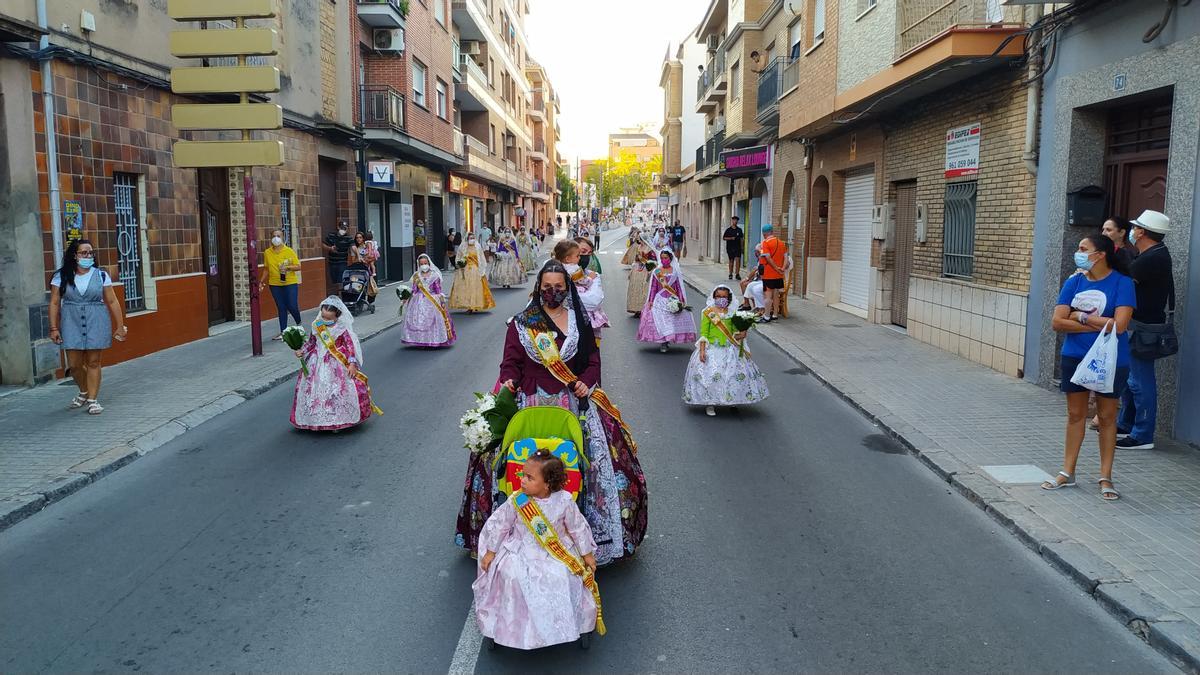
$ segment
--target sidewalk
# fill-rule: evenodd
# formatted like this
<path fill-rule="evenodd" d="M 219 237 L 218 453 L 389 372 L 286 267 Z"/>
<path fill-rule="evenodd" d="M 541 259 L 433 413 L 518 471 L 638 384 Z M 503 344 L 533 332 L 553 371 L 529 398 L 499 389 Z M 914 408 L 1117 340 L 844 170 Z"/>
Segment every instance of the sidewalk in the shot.
<path fill-rule="evenodd" d="M 928 466 L 1088 592 L 1144 639 L 1189 671 L 1200 672 L 1200 452 L 1179 443 L 1158 439 L 1156 450 L 1122 452 L 1117 455 L 1114 474 L 1122 499 L 1114 503 L 1102 502 L 1097 488 L 1098 456 L 1095 432 L 1088 432 L 1077 470 L 1079 488 L 1047 493 L 1038 484 L 1061 469 L 1065 402 L 1060 394 L 1005 375 L 920 342 L 888 327 L 872 324 L 843 312 L 793 297 L 789 301 L 791 318 L 760 326 L 758 332 L 902 442 Z M 703 293 L 726 280 L 725 266 L 685 261 L 687 284 Z"/>
<path fill-rule="evenodd" d="M 270 340 L 279 330 L 276 319 L 263 322 L 264 356 L 252 358 L 248 324 L 227 332 L 104 368 L 100 399 L 106 411 L 94 417 L 81 410 L 67 411 L 67 405 L 76 391 L 70 379 L 0 396 L 0 427 L 6 432 L 0 450 L 0 531 L 162 445 L 190 429 L 296 376 L 300 362 L 283 342 Z M 392 286 L 380 290 L 374 314 L 364 313 L 355 319 L 355 329 L 363 341 L 398 323 L 398 299 Z M 302 313 L 306 328 L 316 314 L 315 309 Z"/>

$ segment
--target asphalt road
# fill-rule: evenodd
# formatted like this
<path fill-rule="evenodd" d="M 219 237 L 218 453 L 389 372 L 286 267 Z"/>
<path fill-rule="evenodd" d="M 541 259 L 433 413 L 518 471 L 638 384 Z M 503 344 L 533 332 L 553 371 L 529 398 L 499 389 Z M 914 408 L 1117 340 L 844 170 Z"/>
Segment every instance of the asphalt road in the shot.
<path fill-rule="evenodd" d="M 0 671 L 448 671 L 470 607 L 475 564 L 452 544 L 466 461 L 456 424 L 458 414 L 495 381 L 505 318 L 524 305 L 524 290 L 495 291 L 499 307 L 488 315 L 454 315 L 461 341 L 449 351 L 401 349 L 394 329 L 365 344 L 365 367 L 385 416 L 338 435 L 301 433 L 288 425 L 291 385 L 277 388 L 185 434 L 163 448 L 0 534 Z M 773 396 L 765 403 L 711 419 L 679 403 L 680 385 L 691 347 L 676 347 L 668 356 L 633 341 L 637 322 L 623 314 L 624 277 L 611 244 L 604 259 L 609 310 L 616 326 L 603 335 L 605 385 L 635 430 L 650 491 L 650 531 L 634 560 L 600 571 L 608 633 L 587 652 L 565 645 L 532 654 L 506 650 L 458 655 L 479 672 L 1178 672 L 1022 545 L 782 354 L 752 337 L 755 357 L 767 376 Z"/>

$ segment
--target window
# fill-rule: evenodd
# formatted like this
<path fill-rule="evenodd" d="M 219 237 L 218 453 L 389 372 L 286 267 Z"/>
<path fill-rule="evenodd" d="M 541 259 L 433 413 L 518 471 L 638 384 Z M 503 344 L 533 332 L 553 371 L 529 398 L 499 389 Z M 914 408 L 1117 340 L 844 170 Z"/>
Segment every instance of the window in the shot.
<path fill-rule="evenodd" d="M 434 17 L 437 22 L 444 27 L 446 26 L 446 7 L 445 9 L 446 0 L 433 0 L 434 10 Z"/>
<path fill-rule="evenodd" d="M 802 41 L 802 28 L 803 24 L 799 21 L 790 25 L 788 30 L 789 50 L 789 61 L 795 61 L 800 57 L 802 49 L 801 45 Z"/>
<path fill-rule="evenodd" d="M 489 150 L 492 154 L 496 154 L 496 128 L 493 123 L 490 127 L 489 146 Z"/>
<path fill-rule="evenodd" d="M 488 62 L 488 70 L 487 74 L 488 82 L 489 86 L 494 88 L 494 78 L 495 64 L 494 59 L 489 57 Z"/>
<path fill-rule="evenodd" d="M 425 108 L 426 104 L 425 92 L 426 88 L 426 69 L 424 65 L 414 59 L 412 67 L 412 74 L 413 102 Z"/>
<path fill-rule="evenodd" d="M 437 99 L 436 103 L 437 107 L 436 109 L 437 115 L 443 119 L 448 119 L 448 102 L 447 85 L 439 79 L 436 84 L 436 91 Z"/>
<path fill-rule="evenodd" d="M 735 62 L 731 67 L 730 83 L 731 95 L 735 100 L 741 97 L 741 73 L 740 62 Z"/>
<path fill-rule="evenodd" d="M 863 14 L 867 11 L 875 7 L 877 3 L 877 0 L 857 0 L 857 12 L 860 17 Z"/>
<path fill-rule="evenodd" d="M 283 231 L 284 243 L 290 247 L 294 241 L 293 224 L 293 190 L 284 189 L 280 191 L 280 229 Z"/>
<path fill-rule="evenodd" d="M 826 5 L 825 0 L 812 0 L 812 44 L 815 45 L 823 40 L 825 35 L 825 25 Z"/>
<path fill-rule="evenodd" d="M 115 173 L 113 177 L 114 191 L 114 206 L 118 260 L 118 279 L 123 285 L 126 311 L 138 311 L 146 308 L 145 298 L 143 290 L 140 221 L 139 215 L 140 207 L 138 196 L 139 175 L 127 173 Z"/>
<path fill-rule="evenodd" d="M 945 198 L 943 255 L 943 276 L 970 279 L 973 274 L 974 246 L 976 219 L 976 207 L 977 181 L 947 184 Z"/>

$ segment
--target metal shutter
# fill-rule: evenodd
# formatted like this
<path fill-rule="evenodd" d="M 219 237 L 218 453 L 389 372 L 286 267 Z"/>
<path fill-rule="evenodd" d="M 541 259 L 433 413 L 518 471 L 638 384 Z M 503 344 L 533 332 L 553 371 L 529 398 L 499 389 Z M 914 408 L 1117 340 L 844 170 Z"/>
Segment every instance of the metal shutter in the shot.
<path fill-rule="evenodd" d="M 872 225 L 871 221 L 874 202 L 874 171 L 850 174 L 846 177 L 843 219 L 843 233 L 840 299 L 842 303 L 862 309 L 868 309 Z"/>

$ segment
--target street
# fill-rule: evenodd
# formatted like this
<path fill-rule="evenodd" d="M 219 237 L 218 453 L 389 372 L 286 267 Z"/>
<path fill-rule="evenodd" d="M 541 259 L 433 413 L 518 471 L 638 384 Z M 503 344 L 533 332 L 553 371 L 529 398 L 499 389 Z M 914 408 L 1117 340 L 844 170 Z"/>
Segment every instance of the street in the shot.
<path fill-rule="evenodd" d="M 675 345 L 667 356 L 634 340 L 636 322 L 623 311 L 626 276 L 619 263 L 625 230 L 604 234 L 605 304 L 614 326 L 603 333 L 604 385 L 634 430 L 650 491 L 649 533 L 633 559 L 598 572 L 608 633 L 585 652 L 569 644 L 534 653 L 482 650 L 468 628 L 475 563 L 452 542 L 467 458 L 457 426 L 458 415 L 495 382 L 506 318 L 524 306 L 526 289 L 494 290 L 498 307 L 485 315 L 453 314 L 460 341 L 449 350 L 401 349 L 395 328 L 364 343 L 364 367 L 383 415 L 341 434 L 296 432 L 287 421 L 293 386 L 288 382 L 187 432 L 156 452 L 0 534 L 0 668 L 8 672 L 100 670 L 446 672 L 452 667 L 479 672 L 1034 672 L 1176 672 L 1170 663 L 898 445 L 776 348 L 752 336 L 753 353 L 772 390 L 768 401 L 711 418 L 679 401 L 691 345 Z M 688 288 L 691 306 L 703 308 L 703 296 Z"/>

